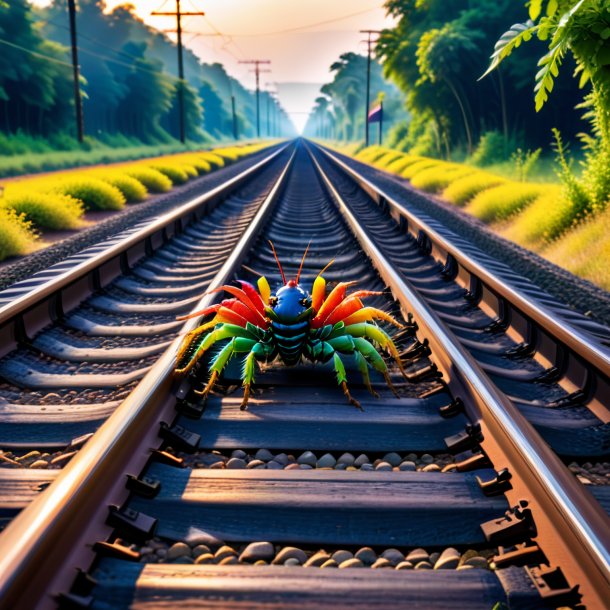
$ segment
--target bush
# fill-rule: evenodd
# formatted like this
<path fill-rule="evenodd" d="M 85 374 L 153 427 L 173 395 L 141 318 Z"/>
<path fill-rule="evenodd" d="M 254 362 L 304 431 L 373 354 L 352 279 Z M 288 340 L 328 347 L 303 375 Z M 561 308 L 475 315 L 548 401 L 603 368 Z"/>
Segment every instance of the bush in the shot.
<path fill-rule="evenodd" d="M 531 246 L 554 240 L 567 230 L 574 224 L 577 211 L 573 203 L 562 189 L 554 189 L 539 196 L 529 207 L 516 217 L 513 223 L 505 232 L 506 237 L 522 244 Z"/>
<path fill-rule="evenodd" d="M 601 214 L 584 222 L 550 245 L 544 252 L 544 256 L 555 263 L 609 291 L 610 289 L 610 269 L 608 265 L 610 258 L 610 233 L 607 229 L 610 225 L 610 209 Z"/>
<path fill-rule="evenodd" d="M 399 152 L 386 152 L 372 164 L 376 167 L 380 169 L 386 169 L 389 164 L 399 158 L 402 158 L 403 154 Z"/>
<path fill-rule="evenodd" d="M 452 203 L 459 205 L 463 205 L 478 193 L 506 182 L 504 178 L 480 171 L 474 171 L 476 172 L 456 180 L 452 183 L 443 191 L 442 196 Z"/>
<path fill-rule="evenodd" d="M 6 197 L 5 202 L 6 206 L 15 210 L 18 214 L 22 214 L 37 227 L 55 230 L 66 229 L 77 229 L 81 224 L 80 219 L 85 212 L 81 201 L 70 196 L 56 193 L 44 193 L 28 191 L 26 192 L 17 192 Z"/>
<path fill-rule="evenodd" d="M 421 171 L 444 164 L 442 161 L 431 159 L 423 159 L 407 166 L 400 174 L 402 177 L 410 180 Z"/>
<path fill-rule="evenodd" d="M 134 165 L 126 168 L 125 174 L 141 182 L 148 191 L 154 193 L 161 193 L 168 192 L 172 187 L 172 181 L 165 175 L 157 170 L 139 165 L 139 166 Z"/>
<path fill-rule="evenodd" d="M 206 152 L 201 154 L 201 158 L 210 163 L 213 169 L 220 169 L 225 166 L 225 162 L 224 158 L 219 155 L 215 154 L 211 152 Z"/>
<path fill-rule="evenodd" d="M 488 131 L 482 135 L 477 146 L 470 159 L 471 163 L 482 167 L 502 162 L 509 159 L 512 151 L 514 150 L 514 146 L 512 142 L 507 142 L 503 134 L 497 131 Z"/>
<path fill-rule="evenodd" d="M 56 186 L 54 190 L 64 195 L 68 195 L 82 201 L 86 210 L 118 210 L 123 208 L 126 202 L 125 198 L 119 189 L 99 179 L 90 177 L 76 177 L 67 179 Z"/>
<path fill-rule="evenodd" d="M 422 171 L 412 178 L 411 183 L 414 187 L 421 189 L 427 192 L 436 193 L 441 191 L 454 181 L 471 174 L 475 172 L 475 169 L 465 166 L 452 166 L 448 167 L 444 165 L 438 165 Z"/>
<path fill-rule="evenodd" d="M 194 158 L 189 159 L 189 163 L 196 169 L 199 175 L 202 175 L 210 172 L 212 168 L 211 164 L 207 161 L 205 159 L 199 158 L 194 157 Z"/>
<path fill-rule="evenodd" d="M 125 173 L 108 173 L 104 172 L 99 174 L 99 178 L 120 190 L 128 203 L 137 203 L 146 200 L 148 193 L 146 187 L 137 179 Z"/>
<path fill-rule="evenodd" d="M 18 213 L 14 209 L 0 207 L 0 260 L 4 260 L 8 257 L 26 254 L 31 251 L 37 236 L 33 230 L 30 222 L 26 220 L 24 216 Z"/>
<path fill-rule="evenodd" d="M 160 172 L 170 179 L 173 185 L 180 185 L 188 182 L 189 178 L 188 174 L 182 169 L 179 166 L 165 163 L 154 162 L 147 166 Z"/>
<path fill-rule="evenodd" d="M 179 168 L 184 171 L 189 179 L 195 178 L 199 175 L 197 170 L 192 164 L 182 163 L 182 161 L 179 165 Z"/>
<path fill-rule="evenodd" d="M 498 186 L 490 188 L 477 194 L 469 203 L 466 211 L 485 222 L 491 222 L 508 218 L 525 207 L 543 193 L 546 187 L 542 185 L 517 182 L 509 182 Z"/>
<path fill-rule="evenodd" d="M 220 149 L 213 152 L 221 157 L 226 161 L 233 162 L 237 161 L 242 155 L 238 149 L 234 149 L 228 148 L 230 149 Z"/>
<path fill-rule="evenodd" d="M 387 166 L 387 171 L 397 174 L 401 175 L 403 170 L 417 162 L 423 160 L 423 157 L 412 155 L 407 154 L 391 163 Z"/>

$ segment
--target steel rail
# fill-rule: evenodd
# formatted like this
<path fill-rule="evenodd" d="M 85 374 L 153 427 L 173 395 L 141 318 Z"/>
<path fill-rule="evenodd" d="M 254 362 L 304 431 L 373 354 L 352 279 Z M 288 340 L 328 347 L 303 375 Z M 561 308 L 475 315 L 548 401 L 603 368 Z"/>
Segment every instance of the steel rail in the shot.
<path fill-rule="evenodd" d="M 462 398 L 468 414 L 473 421 L 480 421 L 487 443 L 483 445 L 497 468 L 510 467 L 511 472 L 524 482 L 522 490 L 518 486 L 506 495 L 517 504 L 523 491 L 529 492 L 530 505 L 533 509 L 543 550 L 554 549 L 561 565 L 569 562 L 568 574 L 576 574 L 588 607 L 603 607 L 610 590 L 610 520 L 599 504 L 589 495 L 513 404 L 500 392 L 458 340 L 434 312 L 430 310 L 416 291 L 394 268 L 377 247 L 360 224 L 309 148 L 311 157 L 325 184 L 349 227 L 407 315 L 413 315 L 423 335 L 428 339 L 432 353 L 430 357 L 438 366 L 454 395 Z M 491 439 L 498 447 L 488 446 Z"/>
<path fill-rule="evenodd" d="M 405 208 L 382 189 L 367 179 L 335 155 L 316 144 L 316 149 L 320 151 L 337 166 L 339 167 L 368 193 L 378 203 L 384 200 L 396 214 L 404 218 L 408 223 L 427 234 L 432 241 L 448 254 L 454 257 L 456 261 L 474 276 L 484 283 L 494 292 L 507 300 L 510 304 L 537 323 L 547 332 L 595 367 L 606 377 L 610 377 L 610 350 L 599 344 L 595 343 L 579 329 L 567 321 L 558 321 L 555 314 L 542 304 L 532 301 L 458 248 L 424 221 Z"/>
<path fill-rule="evenodd" d="M 113 528 L 103 525 L 109 504 L 122 505 L 128 497 L 124 478 L 127 473 L 139 474 L 149 460 L 151 448 L 160 446 L 159 423 L 164 418 L 169 422 L 174 416 L 173 376 L 176 355 L 181 339 L 177 337 L 130 395 L 116 410 L 72 460 L 59 474 L 56 480 L 20 513 L 0 536 L 0 608 L 15 610 L 54 608 L 52 594 L 70 589 L 77 568 L 88 569 L 95 556 L 88 546 L 110 534 Z M 208 291 L 225 284 L 229 280 L 264 224 L 285 182 L 295 156 L 294 150 L 280 176 L 231 254 L 210 283 Z M 206 293 L 192 310 L 197 311 L 210 305 L 217 296 Z M 180 329 L 182 334 L 197 327 L 199 319 L 191 319 Z"/>
<path fill-rule="evenodd" d="M 201 210 L 203 206 L 210 204 L 234 190 L 266 166 L 286 149 L 291 144 L 285 144 L 243 172 L 201 195 L 190 200 L 170 211 L 160 216 L 156 220 L 117 243 L 110 246 L 101 252 L 53 278 L 10 302 L 0 309 L 0 327 L 13 318 L 24 313 L 39 303 L 86 276 L 104 264 L 116 258 L 130 249 L 145 242 L 148 238 L 178 222 L 190 214 Z"/>

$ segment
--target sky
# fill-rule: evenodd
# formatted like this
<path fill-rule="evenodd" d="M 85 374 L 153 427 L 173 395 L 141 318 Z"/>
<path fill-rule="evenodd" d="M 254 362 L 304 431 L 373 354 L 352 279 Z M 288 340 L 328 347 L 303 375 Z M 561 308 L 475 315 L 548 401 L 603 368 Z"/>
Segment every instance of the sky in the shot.
<path fill-rule="evenodd" d="M 184 43 L 206 62 L 224 64 L 228 72 L 249 88 L 254 88 L 254 76 L 249 65 L 238 64 L 240 60 L 261 59 L 271 60 L 269 73 L 261 74 L 261 86 L 277 91 L 280 102 L 299 131 L 304 125 L 321 85 L 330 80 L 329 66 L 344 52 L 366 53 L 366 49 L 360 29 L 380 29 L 394 25 L 392 19 L 385 16 L 382 0 L 181 0 L 182 11 L 204 11 L 205 17 L 183 17 Z M 146 23 L 161 30 L 175 29 L 175 18 L 149 15 L 153 11 L 175 11 L 175 0 L 128 0 L 136 7 L 136 11 Z M 105 0 L 109 10 L 127 0 Z M 32 0 L 39 5 L 49 4 L 49 0 Z"/>

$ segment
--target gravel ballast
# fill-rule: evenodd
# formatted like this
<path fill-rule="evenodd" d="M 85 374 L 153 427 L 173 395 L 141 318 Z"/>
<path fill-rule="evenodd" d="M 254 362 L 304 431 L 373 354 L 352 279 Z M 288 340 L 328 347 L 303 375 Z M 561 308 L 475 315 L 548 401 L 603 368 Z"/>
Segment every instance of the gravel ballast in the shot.
<path fill-rule="evenodd" d="M 280 452 L 275 455 L 265 448 L 256 450 L 237 449 L 231 452 L 209 451 L 200 451 L 193 454 L 177 453 L 184 461 L 185 467 L 205 469 L 244 469 L 297 470 L 325 469 L 355 471 L 397 471 L 450 472 L 455 470 L 454 456 L 447 454 L 426 454 L 406 453 L 400 454 L 393 452 L 381 455 L 358 453 L 336 453 L 307 451 L 290 453 Z"/>
<path fill-rule="evenodd" d="M 408 549 L 389 548 L 377 549 L 366 547 L 351 550 L 343 549 L 316 549 L 277 545 L 264 541 L 257 541 L 249 543 L 224 543 L 220 541 L 217 545 L 169 541 L 155 538 L 142 545 L 137 545 L 121 540 L 116 541 L 140 553 L 140 561 L 144 563 L 203 564 L 230 565 L 239 564 L 281 566 L 301 566 L 305 568 L 335 568 L 339 569 L 358 568 L 404 570 L 489 569 L 493 568 L 489 561 L 498 553 L 495 549 L 467 549 L 462 552 L 452 547 L 444 548 L 429 552 L 424 548 Z"/>

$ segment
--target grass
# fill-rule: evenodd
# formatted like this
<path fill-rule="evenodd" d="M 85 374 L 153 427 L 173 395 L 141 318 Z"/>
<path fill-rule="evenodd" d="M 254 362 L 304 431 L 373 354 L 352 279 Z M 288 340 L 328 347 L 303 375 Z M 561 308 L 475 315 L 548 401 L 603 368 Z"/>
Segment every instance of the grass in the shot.
<path fill-rule="evenodd" d="M 195 151 L 126 163 L 113 164 L 105 167 L 61 171 L 46 175 L 25 177 L 5 183 L 4 192 L 0 197 L 0 260 L 30 252 L 39 236 L 35 229 L 47 230 L 80 228 L 84 211 L 97 210 L 120 210 L 128 203 L 137 203 L 145 200 L 149 193 L 163 193 L 180 184 L 268 147 L 271 143 L 264 143 L 220 148 L 216 151 Z"/>
<path fill-rule="evenodd" d="M 141 183 L 149 192 L 156 193 L 161 193 L 168 192 L 172 187 L 172 182 L 168 177 L 157 170 L 150 167 L 140 166 L 136 166 L 125 169 L 125 175 L 134 179 Z"/>
<path fill-rule="evenodd" d="M 487 223 L 507 219 L 524 208 L 544 192 L 546 186 L 538 184 L 509 182 L 488 189 L 479 193 L 471 200 L 466 208 L 467 212 Z"/>
<path fill-rule="evenodd" d="M 185 184 L 190 179 L 189 175 L 185 170 L 185 169 L 178 164 L 168 164 L 170 163 L 163 164 L 156 162 L 149 165 L 150 168 L 156 170 L 169 178 L 173 185 L 178 185 Z"/>
<path fill-rule="evenodd" d="M 610 272 L 607 265 L 610 260 L 610 217 L 610 208 L 595 217 L 589 219 L 565 234 L 563 238 L 547 245 L 541 252 L 546 258 L 577 275 L 585 278 L 605 289 L 610 291 Z"/>
<path fill-rule="evenodd" d="M 558 238 L 574 224 L 574 213 L 573 206 L 569 200 L 563 196 L 560 187 L 539 196 L 530 206 L 513 219 L 511 223 L 503 229 L 502 233 L 506 237 L 521 244 L 534 249 L 544 248 L 550 242 Z"/>
<path fill-rule="evenodd" d="M 68 178 L 53 187 L 54 191 L 63 195 L 67 195 L 81 201 L 86 210 L 120 210 L 125 206 L 126 200 L 121 191 L 107 182 L 103 180 L 89 176 Z"/>
<path fill-rule="evenodd" d="M 148 192 L 143 183 L 130 175 L 117 172 L 114 174 L 109 171 L 102 173 L 102 179 L 106 182 L 120 191 L 128 203 L 138 203 L 144 201 L 148 196 Z"/>
<path fill-rule="evenodd" d="M 387 152 L 382 155 L 372 164 L 379 168 L 383 169 L 390 163 L 402 157 L 402 153 L 397 152 L 393 151 L 391 152 Z"/>
<path fill-rule="evenodd" d="M 17 214 L 21 214 L 37 228 L 54 230 L 71 229 L 79 228 L 82 224 L 81 219 L 84 213 L 84 207 L 81 201 L 68 195 L 56 193 L 22 192 L 6 198 L 4 202 L 5 207 L 14 210 Z"/>
<path fill-rule="evenodd" d="M 108 138 L 106 142 L 87 137 L 84 146 L 70 138 L 63 138 L 59 141 L 28 137 L 22 134 L 9 136 L 0 133 L 0 177 L 14 176 L 29 173 L 34 173 L 126 161 L 184 152 L 186 150 L 196 150 L 201 148 L 201 143 L 189 142 L 185 145 L 175 142 L 169 144 L 145 145 L 134 139 L 122 138 Z"/>
<path fill-rule="evenodd" d="M 458 179 L 469 175 L 475 172 L 474 168 L 464 167 L 446 167 L 437 165 L 418 172 L 411 180 L 411 184 L 415 187 L 431 193 L 437 193 L 443 190 L 453 182 Z"/>
<path fill-rule="evenodd" d="M 435 167 L 439 165 L 438 161 L 427 159 L 423 159 L 411 164 L 404 169 L 402 171 L 400 174 L 403 178 L 410 179 L 414 178 L 419 172 Z"/>
<path fill-rule="evenodd" d="M 32 228 L 32 223 L 26 220 L 25 216 L 12 209 L 4 207 L 0 207 L 0 260 L 13 256 L 23 255 L 28 253 L 34 249 L 36 239 L 37 235 Z"/>
<path fill-rule="evenodd" d="M 490 188 L 495 187 L 506 182 L 506 179 L 480 170 L 457 179 L 447 186 L 441 195 L 450 202 L 460 206 L 464 205 L 477 194 Z"/>

